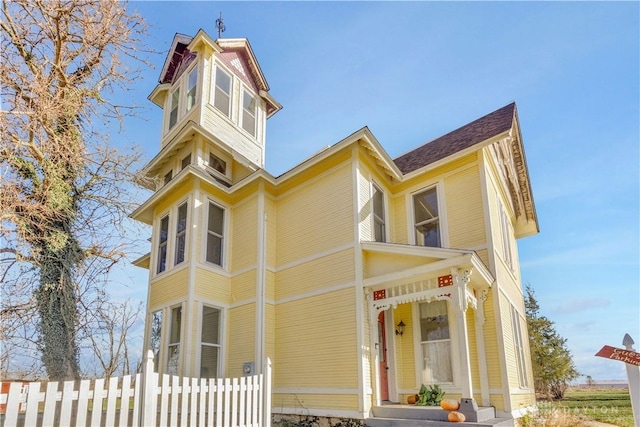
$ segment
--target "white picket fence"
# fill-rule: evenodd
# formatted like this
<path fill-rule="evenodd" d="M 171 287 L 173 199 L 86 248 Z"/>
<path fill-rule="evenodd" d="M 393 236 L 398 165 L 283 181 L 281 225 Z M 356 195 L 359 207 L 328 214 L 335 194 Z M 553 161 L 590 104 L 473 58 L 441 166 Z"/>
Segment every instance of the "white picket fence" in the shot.
<path fill-rule="evenodd" d="M 48 382 L 43 391 L 41 382 L 11 383 L 8 393 L 0 394 L 0 426 L 10 427 L 87 426 L 121 427 L 136 426 L 205 426 L 228 427 L 271 427 L 271 364 L 268 358 L 265 363 L 263 374 L 238 378 L 219 378 L 205 379 L 160 375 L 154 372 L 153 353 L 149 351 L 142 372 L 133 376 L 114 377 L 107 380 L 103 379 L 62 382 L 61 391 L 59 382 Z"/>

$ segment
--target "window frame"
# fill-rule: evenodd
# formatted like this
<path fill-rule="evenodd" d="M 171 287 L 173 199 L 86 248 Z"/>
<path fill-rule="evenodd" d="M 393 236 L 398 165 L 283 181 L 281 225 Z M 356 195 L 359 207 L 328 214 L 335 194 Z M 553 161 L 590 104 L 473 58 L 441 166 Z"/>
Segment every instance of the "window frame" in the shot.
<path fill-rule="evenodd" d="M 226 250 L 225 246 L 226 242 L 225 236 L 227 233 L 226 229 L 228 220 L 227 217 L 227 207 L 210 199 L 208 201 L 206 216 L 205 219 L 206 223 L 204 228 L 205 234 L 203 256 L 204 254 L 204 263 L 210 266 L 214 266 L 225 269 L 226 255 Z M 221 230 L 222 234 L 218 234 L 209 229 L 209 221 L 211 206 L 214 206 L 218 208 L 222 211 L 222 219 Z M 220 239 L 220 264 L 209 260 L 209 241 L 210 235 Z"/>
<path fill-rule="evenodd" d="M 513 274 L 514 271 L 514 255 L 512 242 L 513 238 L 511 223 L 510 219 L 503 204 L 499 200 L 498 206 L 502 249 L 502 258 L 506 265 L 507 265 Z"/>
<path fill-rule="evenodd" d="M 199 69 L 197 62 L 186 74 L 186 83 L 185 102 L 186 112 L 190 111 L 196 106 L 198 99 L 199 76 L 198 67 Z M 195 81 L 191 87 L 192 80 L 192 76 L 194 76 Z M 190 100 L 193 102 L 190 104 Z"/>
<path fill-rule="evenodd" d="M 190 151 L 188 154 L 181 159 L 181 170 L 183 170 L 192 164 L 191 163 L 192 157 Z"/>
<path fill-rule="evenodd" d="M 174 90 L 170 92 L 169 101 L 169 108 L 168 121 L 167 119 L 168 125 L 168 131 L 172 130 L 175 126 L 179 120 L 180 114 L 179 115 L 180 97 L 180 84 L 177 84 Z M 172 122 L 172 119 L 176 120 Z M 175 100 L 175 105 L 173 104 Z"/>
<path fill-rule="evenodd" d="M 446 299 L 435 299 L 437 300 L 427 301 L 425 300 L 416 302 L 414 306 L 414 314 L 413 318 L 416 326 L 415 343 L 416 355 L 420 355 L 420 358 L 416 357 L 416 377 L 419 383 L 424 383 L 422 362 L 421 362 L 423 351 L 422 344 L 431 342 L 434 343 L 449 341 L 449 353 L 448 358 L 451 364 L 451 382 L 439 381 L 433 382 L 438 384 L 450 387 L 454 387 L 458 384 L 457 375 L 457 367 L 458 361 L 456 336 L 457 336 L 457 328 L 450 301 Z M 422 341 L 422 335 L 421 315 L 420 308 L 421 304 L 430 304 L 436 302 L 441 302 L 445 304 L 447 315 L 448 333 L 449 337 L 445 339 L 439 339 Z"/>
<path fill-rule="evenodd" d="M 166 348 L 164 371 L 162 372 L 179 376 L 181 373 L 181 365 L 182 353 L 184 349 L 182 345 L 182 341 L 184 324 L 183 320 L 184 318 L 184 308 L 182 303 L 168 307 L 168 330 L 165 348 Z M 176 371 L 172 372 L 170 368 L 170 363 L 172 363 L 171 350 L 172 347 L 176 347 L 177 349 Z M 175 323 L 174 322 L 174 312 L 179 309 L 180 319 L 177 331 L 174 330 Z M 173 340 L 174 332 L 177 332 L 177 341 Z"/>
<path fill-rule="evenodd" d="M 164 354 L 163 349 L 164 348 L 163 341 L 163 334 L 165 327 L 165 312 L 164 308 L 159 308 L 149 312 L 149 319 L 148 323 L 149 327 L 147 344 L 149 349 L 153 351 L 154 355 L 154 372 L 160 372 L 161 365 L 163 367 L 162 358 Z M 156 314 L 159 314 L 159 325 L 156 345 L 154 345 L 154 327 Z"/>
<path fill-rule="evenodd" d="M 446 248 L 446 227 L 445 220 L 446 216 L 445 211 L 445 206 L 442 188 L 440 184 L 436 183 L 413 192 L 408 195 L 408 224 L 410 224 L 411 242 L 417 246 L 437 248 Z M 437 217 L 433 217 L 425 221 L 417 222 L 416 217 L 415 201 L 417 196 L 431 191 L 435 191 L 437 207 Z M 429 246 L 419 243 L 417 234 L 419 225 L 424 225 L 428 223 L 434 222 L 434 219 L 437 220 L 438 236 L 438 246 Z"/>
<path fill-rule="evenodd" d="M 386 195 L 382 188 L 374 182 L 372 182 L 371 203 L 372 229 L 372 233 L 373 241 L 383 243 L 387 242 L 387 227 L 386 220 L 387 216 L 386 207 Z M 375 204 L 375 200 L 376 192 L 381 195 L 382 209 L 382 213 L 383 217 L 381 219 L 376 213 Z M 382 240 L 378 240 L 376 234 L 378 224 L 382 224 Z"/>
<path fill-rule="evenodd" d="M 258 98 L 251 92 L 245 88 L 244 86 L 242 90 L 241 111 L 242 110 L 240 127 L 254 138 L 258 137 L 257 136 Z M 246 96 L 250 97 L 253 102 L 254 109 L 253 112 L 246 108 L 245 103 L 245 98 Z M 251 116 L 253 125 L 251 131 L 245 127 L 245 117 L 247 114 Z"/>
<path fill-rule="evenodd" d="M 168 270 L 167 260 L 169 259 L 169 241 L 170 225 L 171 217 L 170 212 L 165 213 L 167 214 L 161 216 L 158 223 L 157 248 L 156 259 L 155 274 L 158 275 Z M 162 236 L 163 230 L 163 226 L 162 224 L 165 219 L 166 221 L 166 234 L 164 240 Z M 164 259 L 161 261 L 161 257 Z M 164 252 L 162 251 L 164 247 Z"/>
<path fill-rule="evenodd" d="M 202 377 L 202 356 L 204 347 L 211 347 L 216 348 L 218 352 L 217 357 L 216 377 L 221 377 L 224 364 L 222 359 L 224 355 L 223 348 L 224 337 L 223 337 L 225 313 L 222 307 L 207 303 L 202 303 L 200 306 L 199 338 L 198 357 L 198 369 L 201 378 L 208 378 L 212 376 Z M 217 334 L 218 342 L 216 343 L 207 342 L 203 341 L 204 326 L 204 312 L 206 308 L 217 310 L 218 314 L 218 329 Z"/>
<path fill-rule="evenodd" d="M 518 377 L 518 384 L 521 389 L 527 389 L 530 387 L 527 372 L 527 360 L 524 340 L 523 335 L 523 318 L 513 304 L 510 304 L 510 310 L 511 324 L 513 336 L 513 341 Z"/>
<path fill-rule="evenodd" d="M 184 202 L 178 205 L 176 215 L 175 232 L 174 245 L 174 262 L 173 267 L 178 265 L 186 260 L 187 250 L 187 233 L 189 221 L 188 222 L 189 216 L 188 201 L 184 201 Z M 185 210 L 184 215 L 184 229 L 180 231 L 180 210 L 184 207 Z M 180 253 L 180 245 L 182 242 L 182 250 Z"/>
<path fill-rule="evenodd" d="M 212 106 L 221 114 L 229 119 L 233 118 L 232 117 L 232 112 L 233 86 L 234 84 L 233 73 L 227 72 L 220 64 L 216 63 L 214 67 L 214 75 L 212 88 L 213 92 L 213 99 Z M 218 85 L 218 72 L 222 72 L 225 76 L 229 78 L 229 93 L 225 92 L 222 87 Z M 218 89 L 227 96 L 227 112 L 223 111 L 217 104 L 218 100 Z"/>

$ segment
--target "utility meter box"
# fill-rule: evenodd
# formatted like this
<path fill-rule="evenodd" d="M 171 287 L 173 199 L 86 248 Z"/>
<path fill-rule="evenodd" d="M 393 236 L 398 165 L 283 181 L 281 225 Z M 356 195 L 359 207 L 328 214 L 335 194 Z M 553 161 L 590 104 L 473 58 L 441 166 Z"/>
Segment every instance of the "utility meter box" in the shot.
<path fill-rule="evenodd" d="M 244 362 L 243 365 L 243 376 L 251 376 L 255 374 L 255 366 L 254 362 Z"/>

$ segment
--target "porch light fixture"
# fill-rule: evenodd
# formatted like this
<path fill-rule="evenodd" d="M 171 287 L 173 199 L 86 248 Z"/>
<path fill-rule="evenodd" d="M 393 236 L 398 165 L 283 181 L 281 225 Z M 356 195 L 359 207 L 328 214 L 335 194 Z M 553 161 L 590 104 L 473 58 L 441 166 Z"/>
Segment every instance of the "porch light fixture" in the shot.
<path fill-rule="evenodd" d="M 396 331 L 395 329 L 395 334 L 398 335 L 403 336 L 405 328 L 405 326 L 406 326 L 402 320 L 396 325 L 397 327 Z"/>

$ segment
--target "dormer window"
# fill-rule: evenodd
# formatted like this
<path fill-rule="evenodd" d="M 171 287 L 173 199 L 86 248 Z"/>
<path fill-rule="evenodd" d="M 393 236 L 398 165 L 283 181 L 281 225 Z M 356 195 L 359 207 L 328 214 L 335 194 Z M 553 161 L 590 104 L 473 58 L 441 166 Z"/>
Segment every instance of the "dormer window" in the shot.
<path fill-rule="evenodd" d="M 244 90 L 243 93 L 243 104 L 242 125 L 243 129 L 248 132 L 253 136 L 255 136 L 256 120 L 256 100 L 248 91 Z"/>
<path fill-rule="evenodd" d="M 231 76 L 218 67 L 216 67 L 215 87 L 214 100 L 214 105 L 217 109 L 228 117 L 230 116 L 231 87 Z"/>
<path fill-rule="evenodd" d="M 187 101 L 186 110 L 189 111 L 195 105 L 196 101 L 197 84 L 198 74 L 198 68 L 195 66 L 188 76 L 187 89 Z"/>
<path fill-rule="evenodd" d="M 179 87 L 174 90 L 171 96 L 171 102 L 169 120 L 169 130 L 177 123 L 178 115 L 178 109 L 180 93 L 180 89 Z"/>

